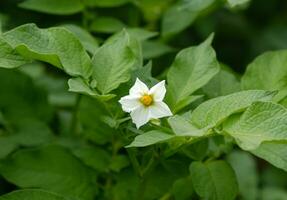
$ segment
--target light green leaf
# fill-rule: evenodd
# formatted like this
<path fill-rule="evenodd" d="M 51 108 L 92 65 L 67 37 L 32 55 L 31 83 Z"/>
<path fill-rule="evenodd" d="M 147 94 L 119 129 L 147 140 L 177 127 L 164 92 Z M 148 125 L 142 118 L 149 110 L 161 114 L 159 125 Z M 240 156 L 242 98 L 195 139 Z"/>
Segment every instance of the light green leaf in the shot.
<path fill-rule="evenodd" d="M 131 36 L 136 38 L 140 41 L 144 41 L 150 38 L 157 36 L 158 34 L 157 32 L 153 32 L 142 28 L 128 28 L 126 29 L 130 36 L 131 34 Z"/>
<path fill-rule="evenodd" d="M 249 154 L 245 152 L 239 151 L 235 151 L 228 155 L 227 159 L 228 161 L 231 165 L 235 172 L 238 181 L 239 187 L 239 191 L 244 200 L 254 200 L 258 199 L 258 188 L 259 180 L 256 163 L 255 159 Z"/>
<path fill-rule="evenodd" d="M 84 5 L 82 4 L 81 0 L 27 0 L 23 2 L 18 5 L 22 8 L 23 8 L 27 9 L 44 13 L 60 15 L 68 15 L 76 13 L 81 11 L 84 9 Z"/>
<path fill-rule="evenodd" d="M 176 57 L 167 75 L 168 87 L 168 101 L 172 109 L 176 107 L 179 102 L 185 99 L 198 89 L 207 83 L 219 70 L 219 65 L 216 59 L 216 55 L 214 50 L 210 45 L 213 38 L 213 33 L 208 39 L 198 46 L 187 48 L 179 52 Z"/>
<path fill-rule="evenodd" d="M 182 100 L 178 102 L 175 108 L 174 109 L 173 113 L 176 113 L 180 111 L 184 108 L 189 105 L 193 102 L 203 97 L 203 95 L 191 95 Z"/>
<path fill-rule="evenodd" d="M 71 200 L 67 198 L 66 198 L 52 192 L 38 189 L 25 189 L 23 190 L 17 190 L 10 193 L 4 195 L 0 197 L 0 200 Z"/>
<path fill-rule="evenodd" d="M 247 150 L 252 150 L 258 148 L 261 143 L 265 141 L 274 141 L 287 140 L 287 109 L 280 105 L 270 102 L 255 102 L 248 108 L 246 110 L 240 117 L 238 116 L 226 121 L 224 125 L 224 131 L 230 135 L 230 136 L 234 137 L 237 143 L 242 149 Z"/>
<path fill-rule="evenodd" d="M 116 18 L 110 17 L 98 17 L 100 18 L 96 18 L 92 23 L 90 27 L 90 30 L 95 32 L 106 33 L 114 33 L 122 30 L 125 26 L 121 21 Z"/>
<path fill-rule="evenodd" d="M 227 1 L 231 7 L 241 6 L 242 5 L 246 4 L 251 0 L 227 0 Z"/>
<path fill-rule="evenodd" d="M 0 167 L 0 172 L 5 178 L 19 187 L 24 188 L 28 188 L 32 187 L 37 188 L 47 189 L 72 198 L 78 198 L 88 200 L 92 200 L 95 192 L 95 188 L 92 182 L 92 173 L 85 167 L 73 156 L 65 149 L 59 146 L 46 146 L 36 149 L 20 150 L 7 159 L 1 162 Z"/>
<path fill-rule="evenodd" d="M 241 83 L 243 89 L 259 89 L 268 90 L 272 91 L 279 90 L 279 95 L 281 99 L 287 96 L 287 78 L 286 80 L 287 74 L 287 50 L 281 50 L 279 51 L 267 52 L 257 57 L 252 63 L 248 65 L 245 73 L 242 78 Z"/>
<path fill-rule="evenodd" d="M 285 141 L 267 141 L 269 142 L 264 142 L 257 148 L 253 150 L 251 150 L 251 153 L 267 161 L 273 165 L 277 167 L 286 171 L 287 171 L 287 142 Z"/>
<path fill-rule="evenodd" d="M 195 19 L 199 16 L 201 12 L 210 7 L 214 2 L 214 0 L 191 0 L 193 1 L 180 0 L 180 1 L 169 8 L 164 14 L 161 26 L 162 28 L 162 34 L 164 37 L 173 35 L 178 33 L 182 31 L 193 23 Z"/>
<path fill-rule="evenodd" d="M 0 67 L 5 68 L 15 68 L 27 63 L 28 61 L 21 56 L 1 37 L 0 38 Z"/>
<path fill-rule="evenodd" d="M 126 31 L 122 31 L 121 33 L 113 37 L 97 50 L 93 58 L 93 63 L 94 71 L 93 76 L 97 81 L 97 87 L 104 95 L 111 91 L 115 89 L 122 83 L 127 82 L 130 78 L 130 74 L 132 70 L 139 64 L 139 60 L 141 56 L 138 50 L 138 41 L 130 37 Z"/>
<path fill-rule="evenodd" d="M 85 51 L 78 39 L 71 33 L 64 28 L 58 27 L 53 28 L 43 29 L 38 28 L 35 24 L 27 24 L 18 27 L 14 29 L 3 34 L 4 39 L 20 54 L 24 57 L 27 58 L 43 61 L 51 64 L 62 69 L 70 75 L 75 76 L 81 76 L 87 78 L 91 75 L 92 71 L 91 65 L 91 61 L 88 55 Z"/>
<path fill-rule="evenodd" d="M 250 90 L 248 91 L 243 91 L 235 93 L 225 96 L 218 97 L 207 101 L 198 106 L 193 112 L 191 117 L 191 121 L 200 128 L 209 127 L 213 127 L 223 122 L 226 118 L 235 113 L 242 111 L 252 104 L 253 102 L 258 101 L 270 101 L 275 93 L 273 92 L 269 92 L 261 90 Z"/>
<path fill-rule="evenodd" d="M 236 180 L 236 176 L 233 170 L 227 162 L 223 161 L 214 161 L 212 162 L 203 163 L 199 162 L 193 162 L 190 166 L 190 171 L 194 189 L 199 196 L 204 199 L 223 200 L 232 200 L 236 198 L 238 191 L 238 185 Z"/>
<path fill-rule="evenodd" d="M 75 34 L 75 35 L 80 41 L 82 45 L 89 53 L 94 54 L 99 45 L 97 40 L 87 31 L 79 26 L 72 24 L 63 24 L 65 25 L 61 25 L 66 28 L 70 31 Z"/>
<path fill-rule="evenodd" d="M 175 115 L 175 116 L 169 118 L 168 121 L 172 129 L 177 136 L 183 136 L 198 137 L 202 136 L 207 133 L 208 133 L 207 130 L 201 129 L 199 129 L 192 124 L 190 120 L 185 117 L 179 115 Z"/>
<path fill-rule="evenodd" d="M 126 146 L 127 148 L 132 147 L 143 147 L 151 145 L 162 142 L 169 140 L 175 137 L 174 135 L 170 135 L 163 132 L 158 131 L 154 130 L 155 131 L 152 131 L 139 135 L 135 137 L 133 142 L 127 146 Z"/>
<path fill-rule="evenodd" d="M 130 1 L 131 0 L 83 0 L 84 4 L 89 6 L 104 7 L 117 7 L 122 5 Z"/>
<path fill-rule="evenodd" d="M 114 97 L 116 95 L 111 94 L 105 95 L 101 95 L 95 90 L 90 88 L 88 84 L 84 79 L 80 78 L 72 78 L 68 80 L 69 90 L 69 91 L 78 93 L 88 95 L 94 98 L 99 98 L 97 99 L 105 100 L 105 101 L 110 99 Z M 95 83 L 94 83 L 95 85 L 97 84 Z"/>

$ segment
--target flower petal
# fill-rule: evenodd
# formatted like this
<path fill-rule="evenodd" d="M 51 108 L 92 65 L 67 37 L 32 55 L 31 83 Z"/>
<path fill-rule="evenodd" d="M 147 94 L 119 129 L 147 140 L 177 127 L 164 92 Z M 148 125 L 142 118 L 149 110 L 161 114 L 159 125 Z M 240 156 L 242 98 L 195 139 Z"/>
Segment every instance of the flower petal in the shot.
<path fill-rule="evenodd" d="M 131 112 L 131 116 L 133 123 L 135 123 L 137 128 L 139 128 L 143 125 L 147 123 L 149 121 L 150 117 L 149 112 L 150 114 L 150 109 L 147 107 L 141 106 Z"/>
<path fill-rule="evenodd" d="M 132 95 L 137 96 L 141 96 L 148 93 L 149 92 L 149 88 L 139 79 L 137 78 L 135 83 L 129 91 L 129 94 Z"/>
<path fill-rule="evenodd" d="M 129 96 L 122 97 L 119 101 L 120 104 L 121 102 L 122 108 L 125 112 L 130 112 L 136 109 L 140 106 L 141 106 L 141 104 L 138 98 L 137 98 L 133 96 L 127 95 Z"/>
<path fill-rule="evenodd" d="M 164 98 L 166 91 L 165 84 L 165 80 L 162 81 L 153 86 L 150 90 L 149 94 L 153 95 L 154 100 L 157 101 L 162 101 Z"/>
<path fill-rule="evenodd" d="M 167 105 L 163 102 L 156 102 L 151 106 L 150 107 L 150 118 L 158 119 L 159 118 L 170 116 L 172 116 L 172 113 Z"/>

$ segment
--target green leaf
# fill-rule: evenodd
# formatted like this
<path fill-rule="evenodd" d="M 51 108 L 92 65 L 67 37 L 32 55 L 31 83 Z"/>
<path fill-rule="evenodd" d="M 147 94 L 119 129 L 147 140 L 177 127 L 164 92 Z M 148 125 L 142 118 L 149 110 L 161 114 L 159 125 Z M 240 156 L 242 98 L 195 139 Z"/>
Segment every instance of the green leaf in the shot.
<path fill-rule="evenodd" d="M 179 101 L 174 109 L 173 113 L 176 113 L 180 111 L 195 101 L 203 97 L 203 95 L 191 95 L 180 101 Z"/>
<path fill-rule="evenodd" d="M 119 34 L 118 34 L 109 40 L 102 46 L 97 50 L 93 58 L 93 63 L 94 71 L 93 76 L 97 81 L 97 87 L 104 95 L 111 91 L 115 89 L 122 83 L 127 82 L 130 78 L 130 74 L 132 69 L 136 67 L 140 67 L 138 62 L 141 56 L 138 50 L 138 41 L 130 37 L 126 31 L 123 31 Z"/>
<path fill-rule="evenodd" d="M 122 5 L 125 4 L 131 0 L 83 0 L 84 4 L 89 6 L 104 7 L 117 7 Z"/>
<path fill-rule="evenodd" d="M 71 200 L 67 198 L 66 198 L 52 192 L 38 189 L 25 189 L 23 190 L 17 190 L 10 193 L 4 195 L 0 197 L 0 200 Z"/>
<path fill-rule="evenodd" d="M 252 150 L 257 148 L 262 142 L 267 141 L 278 141 L 287 139 L 287 109 L 280 105 L 270 102 L 255 102 L 248 108 L 246 110 L 240 117 L 236 116 L 231 119 L 226 121 L 224 125 L 224 131 L 234 138 L 240 147 L 245 150 Z"/>
<path fill-rule="evenodd" d="M 79 26 L 72 24 L 63 24 L 65 25 L 61 25 L 70 31 L 75 34 L 75 35 L 80 41 L 82 45 L 89 53 L 94 54 L 97 49 L 99 45 L 97 40 L 87 31 Z"/>
<path fill-rule="evenodd" d="M 109 165 L 111 161 L 111 156 L 104 150 L 99 148 L 87 147 L 83 147 L 81 148 L 77 148 L 73 150 L 73 153 L 84 162 L 87 166 L 91 167 L 96 170 L 99 171 L 103 172 L 107 172 L 108 170 Z"/>
<path fill-rule="evenodd" d="M 96 143 L 97 144 L 104 144 L 108 142 L 112 141 L 113 134 L 117 131 L 109 125 L 106 120 L 107 118 L 110 119 L 109 111 L 107 109 L 103 102 L 102 102 L 97 99 L 86 97 L 82 97 L 79 108 L 78 115 L 79 122 L 81 123 L 81 134 L 83 134 L 83 137 L 92 141 Z"/>
<path fill-rule="evenodd" d="M 244 200 L 254 200 L 258 199 L 258 188 L 259 180 L 256 163 L 255 159 L 249 154 L 245 152 L 239 151 L 235 151 L 228 155 L 227 159 L 228 161 L 231 165 L 235 172 L 238 181 L 239 187 L 239 191 Z"/>
<path fill-rule="evenodd" d="M 0 172 L 5 178 L 19 187 L 24 188 L 32 187 L 37 188 L 47 189 L 72 198 L 78 198 L 88 200 L 92 200 L 95 192 L 95 188 L 92 182 L 93 177 L 89 170 L 85 167 L 73 156 L 65 149 L 59 146 L 46 146 L 36 149 L 20 150 L 7 159 L 1 162 L 0 167 Z"/>
<path fill-rule="evenodd" d="M 90 26 L 90 30 L 95 32 L 104 33 L 114 33 L 122 30 L 125 26 L 121 21 L 116 18 L 110 17 L 99 17 L 94 20 Z"/>
<path fill-rule="evenodd" d="M 123 155 L 117 155 L 116 157 L 115 155 L 111 161 L 109 168 L 112 170 L 116 172 L 120 172 L 123 168 L 127 167 L 130 163 L 128 157 Z"/>
<path fill-rule="evenodd" d="M 28 61 L 21 56 L 1 37 L 0 38 L 0 67 L 5 68 L 15 68 L 27 63 Z"/>
<path fill-rule="evenodd" d="M 190 158 L 194 160 L 200 161 L 206 157 L 209 145 L 209 141 L 207 137 L 206 139 L 203 139 L 191 144 L 188 144 L 188 143 L 183 146 L 182 147 L 181 149 L 184 154 Z"/>
<path fill-rule="evenodd" d="M 175 137 L 174 135 L 170 135 L 159 131 L 153 130 L 155 131 L 150 131 L 146 133 L 139 135 L 135 137 L 133 142 L 127 146 L 126 147 L 126 148 L 135 147 L 143 147 L 151 145 L 162 142 L 167 141 Z"/>
<path fill-rule="evenodd" d="M 172 129 L 177 136 L 183 136 L 198 137 L 202 136 L 207 133 L 207 130 L 201 129 L 199 129 L 193 125 L 189 119 L 185 117 L 179 115 L 175 115 L 175 116 L 169 118 L 168 121 Z"/>
<path fill-rule="evenodd" d="M 251 153 L 267 161 L 273 165 L 277 167 L 286 171 L 287 171 L 287 142 L 285 141 L 266 141 L 268 142 L 263 142 L 259 147 L 253 150 L 251 150 Z"/>
<path fill-rule="evenodd" d="M 176 57 L 167 75 L 168 87 L 168 101 L 172 109 L 176 107 L 179 102 L 189 97 L 191 94 L 204 85 L 219 71 L 219 65 L 216 59 L 216 55 L 214 50 L 210 45 L 213 38 L 213 33 L 208 39 L 198 46 L 187 48 L 179 52 Z"/>
<path fill-rule="evenodd" d="M 157 57 L 159 57 L 168 53 L 172 52 L 174 49 L 166 44 L 162 43 L 158 41 L 143 41 L 142 45 L 143 51 L 143 55 L 144 59 L 149 59 Z"/>
<path fill-rule="evenodd" d="M 39 87 L 34 84 L 31 78 L 24 74 L 18 71 L 5 69 L 0 69 L 0 109 L 6 120 L 14 122 L 23 121 L 23 119 L 38 119 L 43 122 L 47 122 L 51 119 L 52 115 L 52 109 L 48 102 L 47 96 L 46 92 Z"/>
<path fill-rule="evenodd" d="M 225 96 L 218 97 L 207 101 L 199 105 L 193 112 L 191 117 L 191 121 L 200 128 L 209 127 L 213 127 L 223 122 L 226 118 L 235 113 L 242 111 L 252 104 L 253 102 L 258 101 L 270 101 L 275 93 L 273 92 L 269 92 L 261 90 L 251 90 L 249 91 L 243 91 L 235 93 Z"/>
<path fill-rule="evenodd" d="M 218 74 L 215 75 L 202 89 L 204 93 L 209 97 L 207 98 L 214 98 L 220 96 L 227 95 L 232 93 L 239 92 L 241 89 L 240 83 L 238 78 L 234 75 L 236 74 L 226 67 L 222 67 Z"/>
<path fill-rule="evenodd" d="M 272 91 L 279 90 L 278 96 L 282 96 L 281 98 L 287 96 L 287 78 L 286 80 L 287 72 L 287 50 L 281 50 L 279 51 L 267 52 L 257 57 L 252 63 L 247 66 L 247 70 L 242 78 L 241 83 L 243 89 L 259 89 L 268 90 Z M 283 93 L 283 95 L 280 94 Z"/>
<path fill-rule="evenodd" d="M 183 178 L 181 178 L 175 181 L 173 185 L 172 192 L 175 198 L 175 200 L 187 200 L 191 199 L 191 197 L 194 191 L 193 190 L 192 185 L 192 181 L 190 176 Z"/>
<path fill-rule="evenodd" d="M 285 188 L 278 188 L 270 187 L 266 187 L 262 189 L 261 198 L 259 199 L 266 200 L 283 200 L 287 199 L 287 193 Z"/>
<path fill-rule="evenodd" d="M 161 26 L 162 30 L 162 35 L 165 37 L 173 35 L 178 33 L 182 31 L 193 23 L 196 18 L 201 14 L 201 12 L 210 7 L 214 2 L 214 0 L 195 0 L 191 1 L 181 0 L 180 1 L 169 8 L 164 14 Z"/>
<path fill-rule="evenodd" d="M 246 4 L 251 0 L 227 0 L 227 1 L 231 7 L 234 7 Z"/>
<path fill-rule="evenodd" d="M 81 11 L 84 9 L 84 5 L 82 4 L 81 0 L 27 0 L 23 2 L 18 5 L 22 8 L 23 8 L 27 9 L 44 13 L 60 15 L 68 15 L 76 13 Z"/>
<path fill-rule="evenodd" d="M 21 55 L 26 58 L 38 60 L 50 63 L 51 64 L 62 69 L 67 73 L 72 76 L 81 76 L 87 78 L 91 75 L 92 72 L 91 61 L 88 55 L 85 51 L 78 39 L 70 32 L 64 28 L 58 27 L 53 28 L 43 29 L 38 28 L 35 24 L 27 24 L 18 27 L 14 29 L 3 34 L 4 39 Z"/>
<path fill-rule="evenodd" d="M 114 97 L 116 95 L 111 94 L 105 95 L 100 95 L 96 90 L 91 88 L 86 81 L 81 78 L 72 78 L 68 80 L 69 90 L 69 91 L 78 93 L 88 95 L 92 97 L 97 98 L 103 100 L 108 100 Z M 93 83 L 96 85 L 96 82 Z"/>
<path fill-rule="evenodd" d="M 13 133 L 7 135 L 8 138 L 16 144 L 20 146 L 31 146 L 43 144 L 48 143 L 52 140 L 52 132 L 48 126 L 44 122 L 37 119 L 30 119 L 26 118 L 16 122 L 11 122 L 13 131 Z"/>
<path fill-rule="evenodd" d="M 126 29 L 130 36 L 131 35 L 133 37 L 137 38 L 137 40 L 142 41 L 144 41 L 153 37 L 157 36 L 158 34 L 157 32 L 153 32 L 142 28 L 128 28 Z"/>
<path fill-rule="evenodd" d="M 212 162 L 203 163 L 199 162 L 193 162 L 190 166 L 190 171 L 194 189 L 197 194 L 203 199 L 224 200 L 233 200 L 237 196 L 238 190 L 238 185 L 236 180 L 236 176 L 233 170 L 227 162 L 223 161 L 214 161 Z"/>

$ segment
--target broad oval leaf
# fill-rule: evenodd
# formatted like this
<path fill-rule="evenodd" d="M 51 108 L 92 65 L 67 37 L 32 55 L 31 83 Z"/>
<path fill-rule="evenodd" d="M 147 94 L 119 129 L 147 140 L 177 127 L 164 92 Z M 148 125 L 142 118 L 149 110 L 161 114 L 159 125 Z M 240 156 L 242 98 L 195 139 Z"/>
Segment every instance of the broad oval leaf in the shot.
<path fill-rule="evenodd" d="M 239 151 L 235 151 L 230 154 L 227 157 L 228 162 L 230 163 L 235 172 L 238 181 L 240 194 L 244 199 L 249 200 L 254 200 L 258 199 L 258 195 L 259 177 L 256 166 L 256 162 L 255 158 L 248 153 L 247 152 Z"/>
<path fill-rule="evenodd" d="M 166 134 L 166 133 L 154 130 L 155 131 L 152 131 L 139 135 L 135 137 L 133 142 L 127 146 L 126 146 L 127 148 L 132 147 L 143 147 L 151 145 L 158 143 L 167 141 L 175 137 L 175 135 Z"/>
<path fill-rule="evenodd" d="M 0 172 L 2 176 L 19 187 L 24 188 L 28 188 L 35 187 L 50 190 L 72 198 L 81 198 L 87 200 L 92 200 L 95 192 L 95 187 L 92 182 L 93 177 L 88 168 L 85 167 L 82 163 L 63 147 L 52 145 L 34 149 L 20 150 L 0 163 Z"/>
<path fill-rule="evenodd" d="M 18 27 L 14 29 L 3 34 L 4 39 L 21 55 L 26 58 L 38 60 L 50 63 L 51 64 L 62 69 L 70 75 L 75 76 L 81 76 L 88 79 L 92 72 L 91 61 L 88 55 L 79 41 L 73 34 L 66 29 L 61 27 L 50 28 L 46 29 L 42 29 L 38 28 L 35 24 L 27 24 Z"/>
<path fill-rule="evenodd" d="M 274 51 L 265 53 L 257 57 L 252 63 L 247 66 L 247 69 L 242 78 L 241 82 L 242 88 L 246 90 L 250 89 L 254 89 L 273 90 L 271 91 L 279 90 L 278 96 L 283 99 L 287 94 L 287 50 L 281 50 L 279 51 Z"/>
<path fill-rule="evenodd" d="M 235 73 L 230 69 L 228 67 L 221 64 L 221 66 L 222 66 L 220 70 L 202 89 L 208 98 L 217 98 L 215 97 L 231 94 L 237 92 L 239 92 L 241 89 L 240 82 Z"/>
<path fill-rule="evenodd" d="M 27 63 L 28 61 L 25 59 L 14 50 L 1 36 L 0 39 L 0 67 L 3 68 L 15 68 Z"/>
<path fill-rule="evenodd" d="M 193 1 L 180 0 L 180 1 L 169 8 L 164 14 L 161 26 L 162 30 L 162 34 L 164 37 L 168 37 L 178 33 L 180 32 L 192 24 L 196 18 L 200 15 L 200 13 L 212 5 L 215 1 L 213 0 L 191 0 Z"/>
<path fill-rule="evenodd" d="M 191 179 L 193 184 L 194 189 L 199 196 L 203 199 L 224 200 L 232 200 L 236 198 L 238 191 L 238 185 L 234 171 L 228 163 L 224 161 L 215 161 L 211 162 L 204 163 L 198 162 L 193 162 L 190 166 Z"/>
<path fill-rule="evenodd" d="M 168 123 L 169 123 L 172 129 L 177 136 L 183 136 L 198 137 L 202 136 L 207 133 L 208 133 L 208 131 L 204 129 L 199 129 L 192 124 L 187 117 L 176 115 L 174 116 L 173 116 L 168 119 Z"/>
<path fill-rule="evenodd" d="M 74 34 L 79 40 L 83 46 L 89 53 L 94 54 L 99 45 L 97 40 L 86 30 L 79 26 L 72 24 L 63 24 L 65 25 L 61 25 L 66 28 Z"/>
<path fill-rule="evenodd" d="M 136 66 L 140 63 L 137 61 L 141 60 L 141 52 L 138 51 L 139 44 L 137 40 L 129 36 L 129 35 L 125 30 L 116 35 L 109 40 L 102 46 L 98 49 L 93 57 L 93 62 L 92 60 L 94 71 L 93 76 L 97 81 L 97 87 L 104 95 L 115 89 L 122 83 L 127 82 L 130 78 L 130 74 L 132 70 L 136 67 L 142 67 L 140 66 Z"/>
<path fill-rule="evenodd" d="M 246 110 L 240 117 L 236 116 L 231 119 L 226 121 L 224 125 L 224 131 L 228 133 L 230 136 L 234 137 L 237 143 L 242 149 L 247 150 L 252 150 L 258 148 L 261 143 L 265 141 L 274 141 L 287 140 L 287 109 L 280 105 L 270 102 L 255 102 L 248 108 Z"/>
<path fill-rule="evenodd" d="M 4 195 L 0 197 L 0 200 L 71 200 L 71 199 L 63 197 L 57 194 L 53 193 L 52 192 L 38 189 L 25 189 L 23 190 L 17 190 L 10 193 Z"/>
<path fill-rule="evenodd" d="M 125 24 L 118 19 L 117 18 L 109 17 L 99 17 L 94 20 L 90 26 L 90 30 L 95 32 L 104 33 L 114 33 L 122 30 L 125 26 Z"/>
<path fill-rule="evenodd" d="M 27 0 L 23 2 L 18 5 L 22 8 L 23 8 L 40 12 L 44 13 L 60 15 L 67 15 L 76 13 L 81 11 L 84 9 L 84 5 L 83 5 L 81 0 Z"/>
<path fill-rule="evenodd" d="M 264 142 L 257 148 L 253 150 L 251 150 L 251 154 L 252 153 L 258 157 L 259 157 L 267 161 L 273 165 L 277 167 L 286 171 L 287 171 L 287 142 L 285 141 L 267 141 L 269 142 Z"/>
<path fill-rule="evenodd" d="M 198 46 L 188 48 L 183 50 L 178 53 L 167 75 L 168 87 L 168 101 L 172 109 L 176 109 L 175 108 L 179 102 L 183 101 L 191 95 L 191 94 L 204 85 L 216 74 L 217 74 L 220 68 L 218 63 L 216 59 L 216 55 L 214 49 L 210 46 L 213 36 L 212 34 L 208 39 Z"/>
<path fill-rule="evenodd" d="M 209 127 L 213 127 L 224 121 L 228 117 L 233 114 L 237 112 L 242 111 L 256 101 L 270 101 L 275 93 L 261 90 L 251 90 L 247 91 L 243 91 L 235 93 L 225 96 L 218 97 L 207 101 L 198 106 L 193 112 L 191 117 L 191 121 L 200 128 Z"/>

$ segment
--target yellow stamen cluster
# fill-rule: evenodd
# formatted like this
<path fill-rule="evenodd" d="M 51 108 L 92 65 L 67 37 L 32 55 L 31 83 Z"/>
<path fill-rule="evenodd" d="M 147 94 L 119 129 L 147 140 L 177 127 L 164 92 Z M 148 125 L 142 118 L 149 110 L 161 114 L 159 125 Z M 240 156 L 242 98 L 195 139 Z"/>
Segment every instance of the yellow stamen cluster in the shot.
<path fill-rule="evenodd" d="M 144 95 L 140 98 L 140 102 L 145 106 L 150 106 L 153 102 L 153 97 L 150 95 Z"/>

